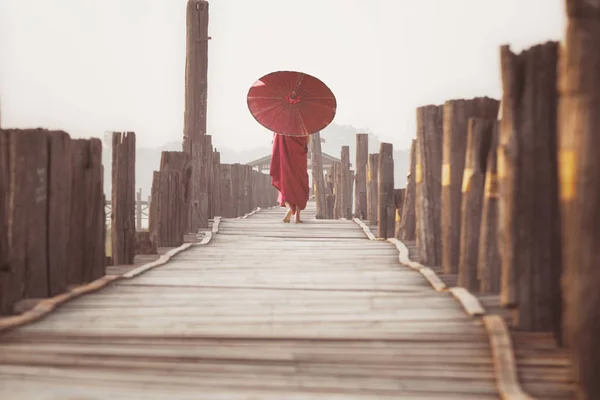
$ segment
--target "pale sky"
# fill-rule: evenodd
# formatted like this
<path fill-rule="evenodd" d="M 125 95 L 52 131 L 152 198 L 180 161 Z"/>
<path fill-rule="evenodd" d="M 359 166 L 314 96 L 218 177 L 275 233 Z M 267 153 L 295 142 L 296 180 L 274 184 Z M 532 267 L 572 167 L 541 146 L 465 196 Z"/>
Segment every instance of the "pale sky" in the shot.
<path fill-rule="evenodd" d="M 238 150 L 270 144 L 271 134 L 254 121 L 246 107 L 246 94 L 251 84 L 264 74 L 281 69 L 299 70 L 316 76 L 331 88 L 339 102 L 335 123 L 366 128 L 399 148 L 408 147 L 415 132 L 415 108 L 420 105 L 443 102 L 448 99 L 481 96 L 500 96 L 499 45 L 510 44 L 517 50 L 549 40 L 561 40 L 564 28 L 564 0 L 417 0 L 214 0 L 210 2 L 209 47 L 208 131 L 216 145 Z M 13 127 L 45 127 L 65 130 L 75 137 L 101 136 L 109 130 L 134 130 L 140 146 L 155 146 L 181 138 L 183 130 L 185 41 L 185 0 L 0 0 L 0 91 L 3 125 Z"/>

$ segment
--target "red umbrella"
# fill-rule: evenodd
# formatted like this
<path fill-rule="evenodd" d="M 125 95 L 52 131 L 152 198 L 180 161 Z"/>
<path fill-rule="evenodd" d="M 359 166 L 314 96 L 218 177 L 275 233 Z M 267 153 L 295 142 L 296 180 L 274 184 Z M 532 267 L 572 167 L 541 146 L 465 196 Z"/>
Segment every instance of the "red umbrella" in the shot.
<path fill-rule="evenodd" d="M 337 105 L 335 97 L 329 88 L 320 80 L 310 75 L 304 73 L 291 71 L 279 71 L 265 75 L 253 84 L 248 93 L 247 99 L 249 110 L 257 121 L 269 130 L 280 134 L 292 136 L 303 136 L 319 132 L 331 123 L 335 115 Z"/>

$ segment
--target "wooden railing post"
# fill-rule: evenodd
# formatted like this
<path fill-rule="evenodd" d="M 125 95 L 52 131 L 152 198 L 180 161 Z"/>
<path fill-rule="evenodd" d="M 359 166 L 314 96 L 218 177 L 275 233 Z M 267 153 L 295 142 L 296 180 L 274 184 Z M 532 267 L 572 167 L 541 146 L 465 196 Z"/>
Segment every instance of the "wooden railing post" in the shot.
<path fill-rule="evenodd" d="M 326 191 L 323 170 L 322 152 L 321 145 L 320 133 L 318 132 L 311 135 L 310 143 L 312 178 L 316 203 L 316 219 L 322 219 L 327 218 L 327 214 Z"/>
<path fill-rule="evenodd" d="M 379 164 L 378 169 L 378 233 L 378 237 L 387 239 L 394 237 L 395 231 L 395 215 L 394 192 L 394 176 L 393 145 L 390 143 L 381 143 L 378 159 Z"/>
<path fill-rule="evenodd" d="M 10 279 L 10 275 L 11 267 L 10 263 L 11 257 L 9 243 L 9 215 L 10 193 L 10 182 L 11 176 L 10 169 L 10 155 L 9 151 L 10 147 L 8 132 L 0 130 L 0 315 L 4 314 L 8 314 L 12 312 L 12 301 L 11 296 L 13 293 L 8 292 L 7 287 L 11 284 Z"/>
<path fill-rule="evenodd" d="M 404 203 L 402 209 L 400 236 L 398 238 L 404 241 L 414 241 L 415 239 L 416 222 L 415 207 L 415 198 L 416 194 L 415 179 L 416 147 L 416 139 L 413 138 L 410 151 L 410 166 L 409 175 L 407 179 L 407 183 Z"/>
<path fill-rule="evenodd" d="M 239 163 L 231 164 L 231 179 L 232 217 L 240 216 L 241 202 L 241 191 L 242 179 L 241 166 Z"/>
<path fill-rule="evenodd" d="M 376 154 L 369 154 L 366 170 L 367 180 L 367 218 L 370 225 L 377 225 L 378 205 L 378 180 L 379 154 L 375 153 Z"/>
<path fill-rule="evenodd" d="M 334 176 L 333 166 L 330 166 L 327 173 L 326 182 L 326 189 L 327 193 L 326 197 L 327 207 L 327 212 L 326 219 L 334 219 L 335 191 L 334 187 L 335 181 Z"/>
<path fill-rule="evenodd" d="M 482 97 L 469 100 L 451 100 L 444 103 L 443 143 L 442 169 L 441 180 L 441 198 L 442 266 L 444 273 L 451 274 L 456 274 L 458 269 L 460 249 L 461 221 L 461 206 L 462 196 L 461 192 L 467 140 L 467 133 L 468 117 L 490 119 L 497 119 L 499 104 L 497 100 L 486 97 Z"/>
<path fill-rule="evenodd" d="M 158 247 L 177 247 L 183 243 L 185 230 L 185 222 L 186 216 L 183 181 L 180 170 L 165 170 L 161 171 L 154 171 L 153 175 L 152 190 L 152 200 L 149 212 L 151 238 L 155 242 Z"/>
<path fill-rule="evenodd" d="M 350 186 L 350 167 L 349 146 L 342 146 L 341 151 L 340 182 L 340 192 L 341 196 L 340 207 L 340 218 L 351 218 L 352 208 L 352 204 L 350 196 L 351 191 Z"/>
<path fill-rule="evenodd" d="M 124 265 L 133 264 L 135 253 L 135 212 L 136 208 L 135 197 L 135 164 L 136 138 L 134 132 L 113 132 L 112 141 L 112 161 L 111 236 L 112 259 L 114 265 Z"/>
<path fill-rule="evenodd" d="M 498 196 L 497 161 L 497 152 L 499 129 L 497 120 L 494 125 L 487 162 L 481 223 L 478 256 L 478 272 L 481 284 L 480 289 L 482 293 L 498 294 L 500 290 L 500 267 L 501 261 L 498 246 Z"/>
<path fill-rule="evenodd" d="M 490 120 L 475 118 L 470 118 L 468 122 L 468 133 L 462 185 L 460 249 L 458 276 L 458 285 L 463 287 L 472 292 L 477 292 L 481 288 L 478 274 L 478 262 L 479 242 L 481 227 L 487 159 L 495 127 L 495 120 Z"/>
<path fill-rule="evenodd" d="M 335 161 L 332 165 L 333 187 L 334 202 L 333 217 L 335 219 L 341 218 L 342 214 L 342 201 L 341 178 L 341 163 Z"/>
<path fill-rule="evenodd" d="M 369 134 L 356 134 L 356 164 L 355 166 L 356 174 L 354 196 L 354 216 L 364 220 L 367 218 L 367 167 L 369 157 L 368 148 L 368 144 Z"/>
<path fill-rule="evenodd" d="M 221 203 L 220 199 L 221 195 L 221 183 L 220 160 L 220 153 L 215 149 L 212 156 L 212 190 L 210 194 L 211 198 L 212 216 L 221 216 L 222 214 Z"/>
<path fill-rule="evenodd" d="M 600 365 L 600 271 L 598 263 L 600 256 L 599 211 L 600 175 L 600 159 L 598 155 L 600 124 L 599 116 L 600 104 L 600 54 L 598 50 L 600 46 L 600 1 L 571 0 L 566 2 L 568 16 L 565 45 L 560 48 L 560 111 L 559 115 L 560 149 L 560 191 L 564 244 L 565 332 L 572 356 L 576 396 L 578 400 L 600 399 L 600 380 L 598 376 Z"/>
<path fill-rule="evenodd" d="M 235 216 L 234 207 L 233 191 L 232 178 L 232 164 L 220 164 L 221 178 L 221 204 L 222 216 L 226 218 L 231 218 Z"/>
<path fill-rule="evenodd" d="M 416 239 L 420 262 L 425 265 L 436 266 L 441 265 L 441 177 L 443 117 L 444 106 L 438 106 L 430 105 L 417 108 L 417 145 L 415 171 L 416 197 Z"/>
<path fill-rule="evenodd" d="M 135 210 L 136 226 L 136 231 L 141 231 L 142 229 L 142 190 L 140 187 L 139 189 L 136 193 L 136 206 Z"/>
<path fill-rule="evenodd" d="M 395 231 L 394 238 L 400 239 L 401 235 L 402 221 L 402 211 L 405 199 L 406 188 L 402 189 L 394 189 L 394 202 L 396 210 L 395 211 Z"/>
<path fill-rule="evenodd" d="M 557 90 L 556 86 L 558 45 L 555 41 L 529 48 L 518 56 L 511 52 L 508 46 L 501 47 L 502 82 L 503 86 L 502 115 L 498 161 L 498 173 L 500 180 L 500 198 L 503 222 L 502 243 L 502 303 L 506 306 L 518 306 L 516 327 L 529 331 L 553 331 L 560 334 L 561 312 L 561 292 L 560 287 L 561 261 L 560 222 L 558 198 L 557 153 Z"/>

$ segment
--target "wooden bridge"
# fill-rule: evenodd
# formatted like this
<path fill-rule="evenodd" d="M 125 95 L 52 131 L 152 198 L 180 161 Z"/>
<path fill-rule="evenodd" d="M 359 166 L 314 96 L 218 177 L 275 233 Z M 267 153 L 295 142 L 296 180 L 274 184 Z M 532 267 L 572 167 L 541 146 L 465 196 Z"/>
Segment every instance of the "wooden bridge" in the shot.
<path fill-rule="evenodd" d="M 600 160 L 597 156 L 600 100 L 600 1 L 567 0 L 568 27 L 564 45 L 549 41 L 516 55 L 506 45 L 500 49 L 503 98 L 456 99 L 416 109 L 417 133 L 412 145 L 410 172 L 404 189 L 394 188 L 392 143 L 369 150 L 367 134 L 358 134 L 340 149 L 340 159 L 324 169 L 320 136 L 315 133 L 310 148 L 314 197 L 309 203 L 302 224 L 284 224 L 269 176 L 242 164 L 223 164 L 206 131 L 206 102 L 206 75 L 208 2 L 189 0 L 186 111 L 182 152 L 165 152 L 153 177 L 148 231 L 138 230 L 141 204 L 135 193 L 135 132 L 113 133 L 110 232 L 107 238 L 101 142 L 97 139 L 72 139 L 63 131 L 0 129 L 0 397 L 13 400 L 101 399 L 478 399 L 600 399 L 600 311 L 599 223 Z M 355 140 L 356 159 L 351 170 L 349 144 Z"/>

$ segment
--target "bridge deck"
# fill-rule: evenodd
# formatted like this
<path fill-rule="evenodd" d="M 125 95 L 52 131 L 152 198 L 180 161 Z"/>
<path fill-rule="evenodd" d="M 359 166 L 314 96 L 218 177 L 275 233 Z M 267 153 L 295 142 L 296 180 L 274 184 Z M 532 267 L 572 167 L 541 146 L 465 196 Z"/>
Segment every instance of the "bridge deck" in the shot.
<path fill-rule="evenodd" d="M 419 273 L 398 264 L 398 253 L 390 243 L 366 240 L 360 228 L 351 221 L 317 221 L 308 216 L 304 225 L 281 224 L 282 210 L 266 210 L 246 219 L 222 220 L 219 233 L 208 246 L 192 247 L 166 264 L 131 280 L 121 280 L 104 289 L 68 303 L 43 320 L 0 337 L 0 397 L 15 400 L 86 399 L 373 399 L 388 398 L 480 400 L 498 399 L 487 335 L 480 322 L 469 318 L 449 295 L 435 292 Z"/>

